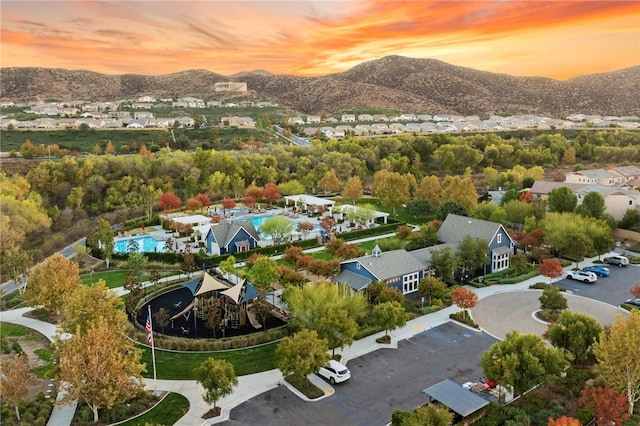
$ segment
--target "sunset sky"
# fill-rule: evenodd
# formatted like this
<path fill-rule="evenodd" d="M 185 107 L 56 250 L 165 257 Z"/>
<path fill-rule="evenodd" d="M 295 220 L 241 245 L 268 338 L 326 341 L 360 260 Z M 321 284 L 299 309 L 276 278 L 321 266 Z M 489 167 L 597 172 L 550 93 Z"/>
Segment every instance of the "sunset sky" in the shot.
<path fill-rule="evenodd" d="M 521 76 L 541 76 L 564 79 L 579 75 L 610 71 L 640 64 L 640 0 L 622 1 L 586 1 L 562 0 L 532 1 L 391 1 L 369 0 L 276 1 L 208 0 L 185 1 L 117 0 L 101 1 L 79 0 L 53 1 L 1 0 L 1 67 L 50 67 L 88 70 L 111 74 L 164 74 L 190 69 L 205 69 L 225 75 L 262 68 L 276 74 L 311 76 L 341 72 L 360 63 L 390 55 L 437 59 L 456 65 Z"/>

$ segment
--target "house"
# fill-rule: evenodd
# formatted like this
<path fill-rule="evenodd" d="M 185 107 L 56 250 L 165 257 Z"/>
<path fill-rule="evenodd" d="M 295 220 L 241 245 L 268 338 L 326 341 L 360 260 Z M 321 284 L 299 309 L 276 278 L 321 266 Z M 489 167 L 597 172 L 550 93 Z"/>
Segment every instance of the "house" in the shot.
<path fill-rule="evenodd" d="M 227 253 L 244 252 L 256 248 L 260 239 L 255 227 L 251 221 L 231 222 L 226 220 L 211 226 L 205 237 L 205 244 L 208 254 L 213 255 L 219 255 Z"/>
<path fill-rule="evenodd" d="M 360 114 L 358 117 L 358 121 L 372 121 L 374 120 L 373 115 L 369 114 Z"/>
<path fill-rule="evenodd" d="M 571 172 L 566 174 L 565 182 L 570 183 L 592 184 L 609 185 L 617 185 L 622 183 L 622 176 L 600 169 L 592 169 L 590 170 L 584 170 L 576 172 Z"/>
<path fill-rule="evenodd" d="M 343 114 L 341 117 L 341 121 L 344 122 L 356 122 L 356 118 L 355 114 Z"/>
<path fill-rule="evenodd" d="M 449 214 L 438 231 L 438 240 L 446 244 L 457 245 L 466 237 L 478 238 L 486 242 L 489 247 L 488 258 L 489 256 L 489 267 L 487 272 L 497 272 L 509 268 L 509 256 L 514 253 L 516 243 L 509 235 L 504 227 L 499 223 L 482 220 L 454 214 Z"/>
<path fill-rule="evenodd" d="M 395 250 L 384 252 L 376 245 L 371 254 L 357 258 L 341 261 L 340 266 L 341 272 L 333 278 L 333 281 L 347 285 L 355 291 L 361 291 L 367 288 L 373 282 L 383 282 L 390 287 L 394 287 L 404 295 L 412 296 L 417 294 L 420 280 L 426 275 L 427 266 L 404 249 Z"/>
<path fill-rule="evenodd" d="M 600 185 L 590 185 L 573 192 L 578 196 L 578 205 L 582 204 L 585 196 L 590 192 L 598 192 L 603 197 L 605 206 L 605 213 L 610 214 L 615 220 L 620 221 L 623 217 L 627 210 L 632 209 L 636 210 L 640 213 L 640 191 L 632 189 L 623 189 L 616 187 Z"/>
<path fill-rule="evenodd" d="M 316 124 L 321 122 L 321 116 L 317 115 L 309 115 L 308 114 L 306 123 L 309 124 Z"/>
<path fill-rule="evenodd" d="M 547 199 L 550 192 L 555 189 L 561 187 L 566 187 L 570 189 L 574 192 L 579 190 L 588 186 L 588 184 L 580 183 L 554 182 L 556 181 L 535 181 L 533 185 L 530 190 L 533 198 L 543 199 Z"/>
<path fill-rule="evenodd" d="M 621 183 L 626 184 L 631 181 L 636 181 L 640 180 L 640 167 L 631 165 L 627 166 L 621 166 L 617 167 L 607 170 L 610 174 L 616 175 L 621 177 Z"/>

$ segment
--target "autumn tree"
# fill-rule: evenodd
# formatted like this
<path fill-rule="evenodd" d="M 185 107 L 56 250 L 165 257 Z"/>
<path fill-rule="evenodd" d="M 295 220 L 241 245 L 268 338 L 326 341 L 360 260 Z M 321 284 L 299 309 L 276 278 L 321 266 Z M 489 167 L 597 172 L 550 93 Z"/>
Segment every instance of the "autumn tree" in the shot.
<path fill-rule="evenodd" d="M 196 211 L 201 210 L 203 206 L 200 200 L 194 197 L 188 199 L 185 206 L 187 210 L 192 211 Z"/>
<path fill-rule="evenodd" d="M 453 202 L 462 207 L 467 212 L 473 209 L 477 204 L 478 197 L 475 186 L 470 177 L 451 176 L 447 175 L 442 183 L 442 198 L 443 202 Z"/>
<path fill-rule="evenodd" d="M 550 418 L 549 419 L 547 426 L 580 426 L 580 422 L 578 419 L 570 417 L 564 415 L 556 419 Z"/>
<path fill-rule="evenodd" d="M 181 207 L 181 201 L 179 197 L 172 192 L 163 192 L 158 198 L 159 207 L 166 212 L 168 211 L 175 210 Z"/>
<path fill-rule="evenodd" d="M 576 364 L 588 362 L 592 357 L 594 344 L 598 341 L 603 330 L 599 323 L 593 318 L 585 314 L 566 310 L 561 313 L 556 322 L 549 327 L 548 332 L 548 338 L 552 345 L 572 354 Z"/>
<path fill-rule="evenodd" d="M 595 414 L 597 425 L 622 425 L 626 420 L 630 418 L 631 413 L 629 407 L 629 402 L 624 394 L 618 392 L 607 383 L 603 387 L 586 385 L 581 392 L 579 400 L 580 406 L 586 408 Z"/>
<path fill-rule="evenodd" d="M 296 231 L 301 234 L 302 239 L 307 239 L 307 236 L 308 238 L 310 232 L 315 228 L 314 224 L 308 221 L 302 221 L 297 223 L 297 226 Z"/>
<path fill-rule="evenodd" d="M 263 192 L 263 196 L 268 202 L 270 207 L 272 206 L 273 202 L 281 198 L 281 195 L 279 191 L 278 186 L 274 183 L 267 183 L 264 187 Z"/>
<path fill-rule="evenodd" d="M 247 206 L 252 208 L 256 208 L 256 203 L 263 199 L 263 188 L 253 184 L 245 189 L 243 203 Z"/>
<path fill-rule="evenodd" d="M 36 266 L 27 280 L 27 288 L 24 294 L 25 298 L 31 306 L 42 306 L 47 312 L 59 314 L 61 310 L 71 294 L 80 284 L 78 264 L 67 259 L 61 253 L 57 253 L 47 258 L 43 263 Z"/>
<path fill-rule="evenodd" d="M 223 213 L 226 214 L 226 212 L 234 208 L 235 208 L 236 204 L 234 200 L 228 197 L 227 197 L 223 199 L 221 203 L 223 207 Z"/>
<path fill-rule="evenodd" d="M 116 328 L 123 328 L 126 321 L 126 316 L 121 309 L 122 301 L 116 294 L 107 288 L 104 280 L 100 279 L 95 285 L 91 286 L 79 285 L 70 295 L 62 308 L 62 312 L 64 319 L 60 325 L 60 329 L 64 332 L 69 333 L 73 333 L 79 331 L 83 333 L 97 325 L 100 320 L 104 320 L 109 325 Z"/>
<path fill-rule="evenodd" d="M 361 181 L 359 177 L 353 176 L 347 180 L 342 191 L 342 197 L 350 201 L 355 205 L 363 196 L 363 190 Z"/>
<path fill-rule="evenodd" d="M 634 297 L 635 298 L 640 298 L 640 283 L 639 283 L 635 285 L 629 290 L 630 292 Z"/>
<path fill-rule="evenodd" d="M 142 205 L 145 211 L 147 218 L 149 218 L 152 216 L 156 200 L 158 200 L 159 196 L 162 194 L 161 190 L 157 189 L 152 185 L 141 185 L 138 192 L 139 197 L 139 201 Z"/>
<path fill-rule="evenodd" d="M 556 259 L 550 258 L 546 258 L 541 263 L 538 268 L 540 274 L 548 278 L 549 278 L 549 284 L 551 284 L 552 280 L 558 278 L 562 276 L 564 272 L 561 263 Z"/>
<path fill-rule="evenodd" d="M 33 264 L 33 255 L 18 247 L 12 247 L 3 254 L 1 262 L 3 272 L 7 274 L 9 278 L 13 281 L 20 295 L 23 295 L 26 288 L 27 278 L 30 268 Z"/>
<path fill-rule="evenodd" d="M 336 174 L 334 170 L 327 170 L 321 180 L 318 183 L 318 188 L 325 193 L 327 193 L 339 191 L 342 185 Z"/>
<path fill-rule="evenodd" d="M 163 333 L 166 326 L 169 324 L 170 320 L 170 315 L 169 310 L 163 307 L 161 307 L 154 313 L 152 315 L 155 322 L 159 327 L 161 327 Z"/>
<path fill-rule="evenodd" d="M 20 409 L 29 393 L 29 387 L 36 383 L 36 377 L 31 373 L 27 355 L 23 353 L 9 358 L 3 358 L 3 362 L 0 365 L 0 393 L 4 401 L 14 406 L 17 420 L 21 421 Z"/>
<path fill-rule="evenodd" d="M 475 307 L 478 303 L 478 297 L 476 293 L 464 287 L 459 287 L 451 291 L 451 298 L 453 303 L 463 310 L 463 314 L 468 320 L 468 309 Z"/>
<path fill-rule="evenodd" d="M 409 185 L 406 177 L 396 172 L 390 172 L 386 170 L 380 170 L 374 174 L 374 178 L 372 186 L 372 194 L 380 199 L 380 202 L 383 206 L 392 207 L 394 216 L 396 215 L 396 209 L 410 200 Z"/>
<path fill-rule="evenodd" d="M 66 403 L 77 400 L 87 403 L 93 413 L 94 422 L 99 421 L 99 411 L 102 407 L 107 410 L 120 403 L 135 396 L 142 387 L 141 373 L 146 368 L 139 360 L 142 352 L 132 341 L 128 339 L 124 331 L 113 326 L 102 319 L 96 327 L 88 329 L 85 333 L 76 332 L 71 339 L 57 342 L 57 352 L 59 360 L 59 376 L 62 389 L 67 392 L 61 402 Z"/>
<path fill-rule="evenodd" d="M 238 385 L 238 380 L 235 373 L 233 365 L 229 361 L 222 359 L 216 359 L 209 357 L 194 369 L 193 373 L 196 381 L 201 384 L 205 391 L 202 398 L 209 404 L 213 404 L 214 412 L 217 408 L 217 402 L 222 398 L 229 395 L 233 392 L 233 388 Z"/>
<path fill-rule="evenodd" d="M 317 332 L 314 330 L 303 329 L 290 337 L 286 337 L 280 341 L 276 350 L 276 366 L 282 373 L 285 378 L 290 377 L 299 382 L 308 382 L 307 375 L 315 371 L 324 365 L 329 361 L 328 346 L 327 340 L 319 338 Z"/>
<path fill-rule="evenodd" d="M 279 215 L 275 215 L 265 219 L 260 226 L 260 232 L 271 237 L 275 245 L 282 243 L 285 239 L 295 229 L 293 222 Z"/>
<path fill-rule="evenodd" d="M 439 208 L 442 202 L 442 187 L 439 179 L 437 176 L 431 175 L 423 178 L 418 187 L 415 194 L 415 198 L 420 200 L 424 200 L 428 202 L 430 207 L 434 209 Z"/>
<path fill-rule="evenodd" d="M 602 335 L 594 347 L 594 352 L 598 361 L 598 370 L 605 380 L 617 391 L 625 392 L 629 405 L 628 413 L 633 415 L 634 403 L 640 399 L 640 310 L 632 310 L 627 317 L 619 315 L 606 333 Z"/>
<path fill-rule="evenodd" d="M 322 218 L 319 222 L 320 227 L 324 230 L 326 234 L 329 234 L 336 225 L 336 220 L 329 216 L 325 216 L 327 217 Z"/>
<path fill-rule="evenodd" d="M 396 329 L 405 325 L 408 319 L 408 315 L 404 307 L 396 301 L 391 301 L 389 302 L 384 302 L 374 306 L 372 312 L 373 323 L 385 330 L 385 336 L 388 336 L 388 332 Z"/>
<path fill-rule="evenodd" d="M 567 364 L 561 350 L 547 347 L 541 337 L 534 334 L 521 334 L 516 330 L 506 334 L 505 339 L 492 345 L 481 357 L 481 365 L 485 376 L 496 380 L 506 387 L 511 387 L 516 395 L 526 391 L 537 385 L 547 385 L 557 381 Z"/>

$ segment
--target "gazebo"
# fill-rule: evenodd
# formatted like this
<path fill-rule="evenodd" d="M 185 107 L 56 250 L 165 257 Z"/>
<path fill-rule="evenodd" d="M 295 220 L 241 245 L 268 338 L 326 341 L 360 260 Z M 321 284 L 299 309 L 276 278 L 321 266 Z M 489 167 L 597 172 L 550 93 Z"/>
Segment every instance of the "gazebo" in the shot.
<path fill-rule="evenodd" d="M 320 211 L 320 209 L 328 210 L 329 208 L 335 204 L 335 201 L 310 195 L 304 194 L 285 196 L 285 201 L 287 206 L 292 206 L 297 209 L 300 209 L 310 211 L 316 213 Z"/>

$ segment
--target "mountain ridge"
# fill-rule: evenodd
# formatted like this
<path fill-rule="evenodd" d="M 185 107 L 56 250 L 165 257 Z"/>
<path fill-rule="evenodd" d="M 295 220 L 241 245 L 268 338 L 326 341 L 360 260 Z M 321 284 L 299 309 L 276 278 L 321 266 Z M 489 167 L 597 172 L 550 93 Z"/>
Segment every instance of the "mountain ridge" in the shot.
<path fill-rule="evenodd" d="M 145 95 L 164 97 L 197 96 L 209 99 L 226 99 L 239 96 L 250 99 L 275 100 L 297 112 L 309 114 L 327 114 L 360 108 L 389 109 L 427 113 L 473 115 L 526 113 L 559 116 L 575 113 L 610 115 L 640 115 L 640 65 L 610 72 L 583 75 L 565 80 L 556 80 L 545 77 L 523 77 L 494 73 L 453 65 L 434 59 L 420 59 L 393 55 L 359 64 L 343 72 L 311 77 L 272 74 L 260 69 L 241 72 L 228 76 L 201 69 L 158 75 L 127 74 L 113 75 L 84 70 L 68 70 L 60 68 L 0 68 L 1 100 L 30 101 L 38 99 L 79 100 L 101 101 L 133 98 Z M 227 81 L 242 81 L 247 83 L 249 91 L 244 93 L 216 93 L 213 84 Z"/>

